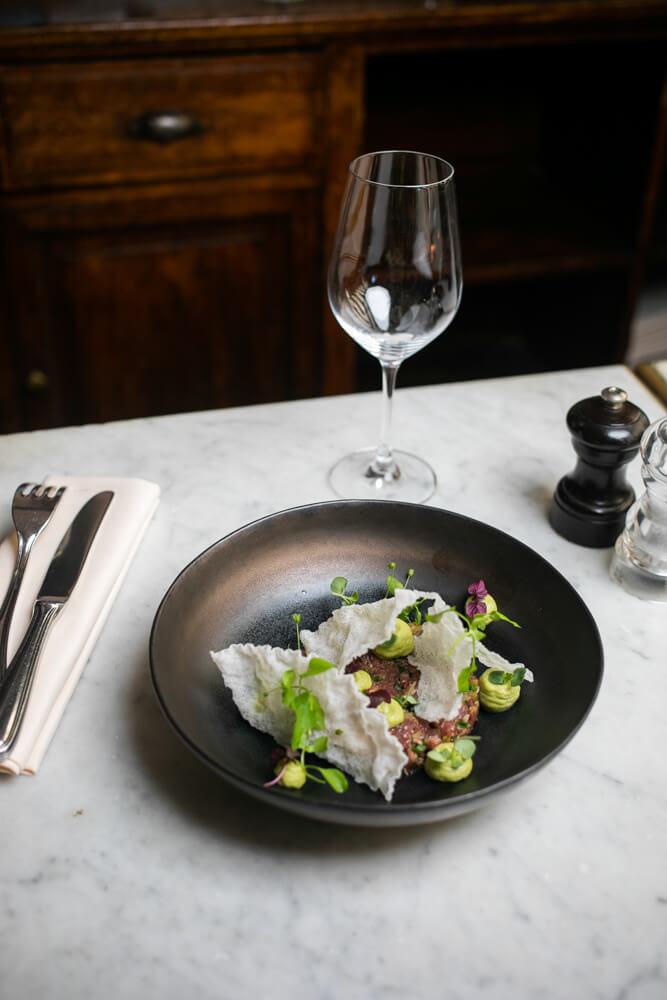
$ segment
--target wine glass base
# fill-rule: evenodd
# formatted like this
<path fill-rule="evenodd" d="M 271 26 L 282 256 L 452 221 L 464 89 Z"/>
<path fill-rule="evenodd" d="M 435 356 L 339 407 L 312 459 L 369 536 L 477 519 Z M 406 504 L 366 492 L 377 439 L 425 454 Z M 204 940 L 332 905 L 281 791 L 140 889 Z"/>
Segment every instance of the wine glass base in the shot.
<path fill-rule="evenodd" d="M 383 475 L 374 471 L 373 465 L 376 454 L 375 449 L 367 448 L 343 457 L 330 470 L 327 478 L 331 489 L 341 498 L 394 500 L 421 503 L 429 499 L 434 493 L 437 482 L 435 472 L 427 462 L 408 452 L 397 450 L 393 452 L 394 465 Z"/>

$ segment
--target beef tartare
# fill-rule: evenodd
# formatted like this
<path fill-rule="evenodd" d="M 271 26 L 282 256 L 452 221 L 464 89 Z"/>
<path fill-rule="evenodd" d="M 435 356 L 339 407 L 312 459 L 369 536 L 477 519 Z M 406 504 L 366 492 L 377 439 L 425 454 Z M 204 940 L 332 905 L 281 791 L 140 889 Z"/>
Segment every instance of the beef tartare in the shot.
<path fill-rule="evenodd" d="M 391 729 L 392 734 L 401 744 L 408 758 L 404 770 L 406 774 L 423 765 L 427 752 L 444 742 L 451 742 L 470 733 L 476 724 L 479 711 L 479 687 L 477 678 L 471 677 L 470 690 L 463 695 L 458 714 L 452 719 L 442 719 L 431 723 L 410 710 L 410 705 L 416 702 L 420 677 L 420 672 L 406 657 L 386 661 L 370 650 L 350 662 L 345 669 L 346 675 L 364 671 L 371 677 L 372 684 L 365 692 L 369 700 L 369 707 L 375 707 L 382 702 L 398 701 L 404 709 L 404 720 Z"/>

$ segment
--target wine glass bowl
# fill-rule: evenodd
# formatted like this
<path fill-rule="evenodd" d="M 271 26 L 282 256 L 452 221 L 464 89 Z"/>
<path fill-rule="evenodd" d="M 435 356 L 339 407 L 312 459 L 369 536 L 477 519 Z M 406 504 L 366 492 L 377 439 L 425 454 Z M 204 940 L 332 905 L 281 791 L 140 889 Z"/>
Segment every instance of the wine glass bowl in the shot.
<path fill-rule="evenodd" d="M 462 276 L 453 169 L 445 160 L 426 154 L 404 151 L 386 151 L 362 155 L 351 164 L 329 271 L 328 290 L 332 312 L 345 332 L 380 362 L 383 374 L 384 410 L 379 448 L 365 449 L 339 461 L 329 473 L 330 486 L 341 496 L 378 495 L 386 499 L 425 501 L 435 488 L 435 473 L 423 460 L 403 452 L 393 452 L 391 445 L 391 403 L 399 364 L 440 335 L 454 318 L 461 298 Z"/>

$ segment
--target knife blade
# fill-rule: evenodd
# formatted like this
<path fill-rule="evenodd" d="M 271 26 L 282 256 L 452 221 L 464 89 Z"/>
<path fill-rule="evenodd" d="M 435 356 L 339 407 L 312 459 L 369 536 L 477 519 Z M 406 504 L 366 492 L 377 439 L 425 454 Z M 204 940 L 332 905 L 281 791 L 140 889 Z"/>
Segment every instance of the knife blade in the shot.
<path fill-rule="evenodd" d="M 114 495 L 113 491 L 103 491 L 90 498 L 79 511 L 62 537 L 47 571 L 34 604 L 31 622 L 0 686 L 0 759 L 8 754 L 19 732 L 44 641 L 54 620 L 68 600 L 78 580 L 96 535 Z"/>
<path fill-rule="evenodd" d="M 86 502 L 75 517 L 59 543 L 41 586 L 37 600 L 51 600 L 63 602 L 68 599 L 78 579 L 98 529 L 114 495 L 112 491 L 104 491 L 96 494 Z"/>

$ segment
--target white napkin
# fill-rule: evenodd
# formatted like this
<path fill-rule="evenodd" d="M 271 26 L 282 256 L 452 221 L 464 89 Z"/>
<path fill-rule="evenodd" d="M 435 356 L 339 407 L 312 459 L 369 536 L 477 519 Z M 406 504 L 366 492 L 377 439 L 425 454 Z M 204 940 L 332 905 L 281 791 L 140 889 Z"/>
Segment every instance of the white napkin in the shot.
<path fill-rule="evenodd" d="M 0 771 L 13 774 L 35 774 L 94 646 L 136 551 L 158 504 L 160 491 L 156 484 L 137 479 L 63 477 L 53 476 L 45 479 L 45 485 L 63 485 L 66 490 L 31 553 L 16 606 L 9 635 L 8 658 L 10 662 L 28 626 L 34 602 L 56 548 L 72 520 L 87 500 L 98 492 L 112 490 L 114 495 L 98 530 L 79 578 L 69 599 L 52 625 L 41 653 L 21 728 L 9 756 L 0 761 Z M 16 553 L 16 538 L 14 532 L 0 544 L 0 594 L 4 595 L 12 575 Z"/>

